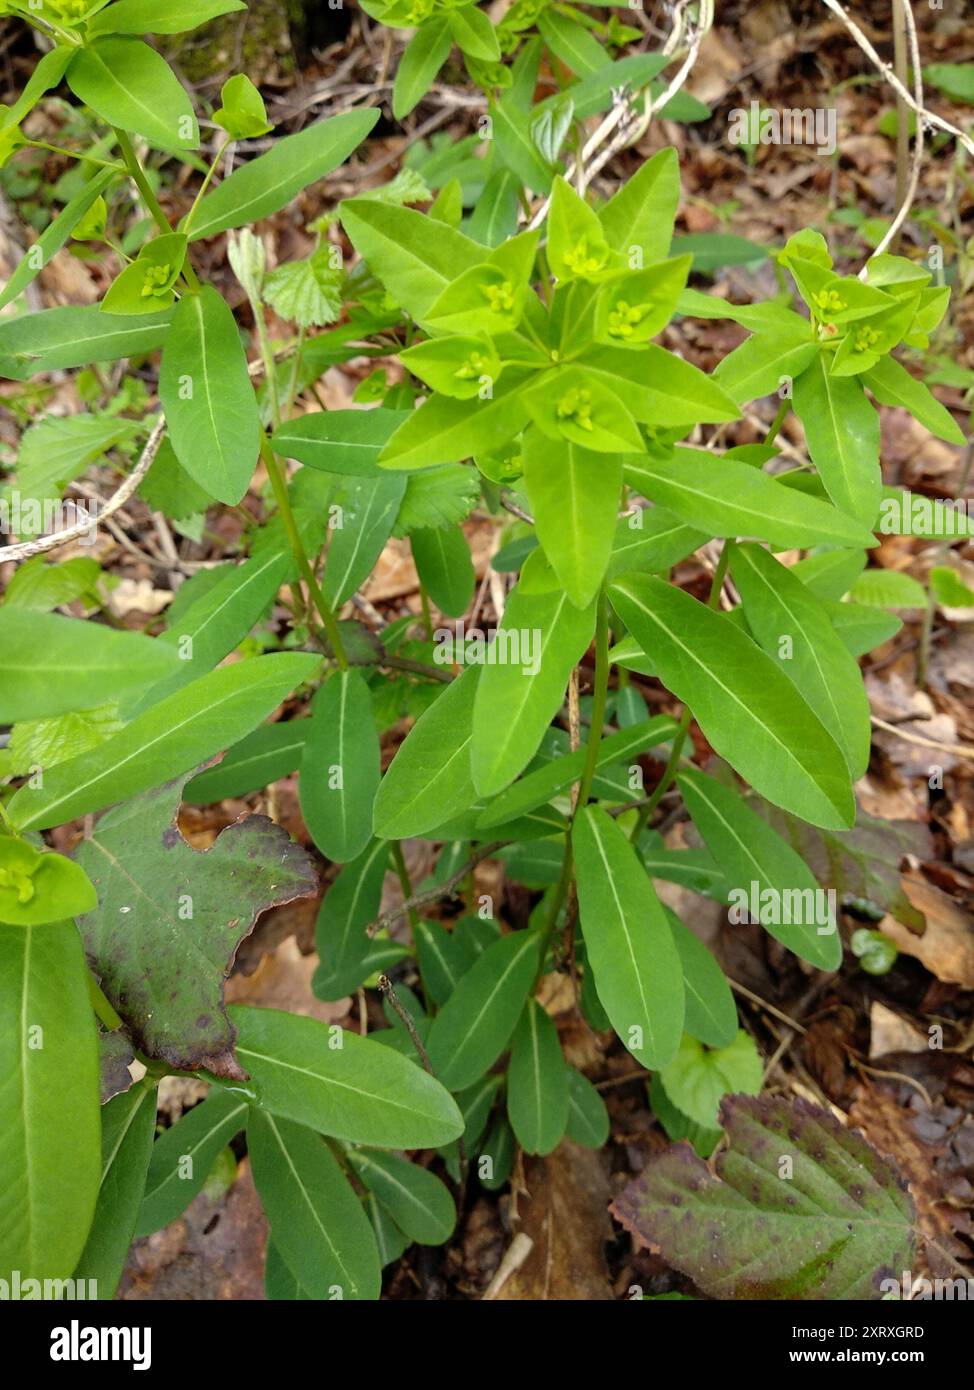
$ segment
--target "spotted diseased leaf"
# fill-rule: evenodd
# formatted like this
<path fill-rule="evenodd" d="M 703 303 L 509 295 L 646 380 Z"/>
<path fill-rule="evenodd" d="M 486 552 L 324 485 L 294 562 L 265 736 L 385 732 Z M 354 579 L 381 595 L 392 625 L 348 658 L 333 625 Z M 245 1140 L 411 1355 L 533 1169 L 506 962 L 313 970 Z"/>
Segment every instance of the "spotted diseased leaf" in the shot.
<path fill-rule="evenodd" d="M 96 886 L 99 907 L 79 919 L 89 961 L 107 997 L 126 1023 L 138 1050 L 183 1071 L 205 1068 L 217 1076 L 233 1079 L 247 1078 L 234 1055 L 235 1032 L 224 1009 L 224 985 L 240 942 L 249 934 L 263 910 L 314 894 L 318 886 L 312 859 L 278 826 L 264 816 L 250 816 L 223 830 L 210 850 L 198 853 L 184 841 L 175 819 L 185 777 L 130 800 L 104 815 L 75 855 Z"/>
<path fill-rule="evenodd" d="M 723 1102 L 720 1119 L 730 1141 L 728 1149 L 717 1159 L 717 1177 L 685 1142 L 649 1162 L 642 1174 L 619 1195 L 611 1210 L 627 1229 L 694 1280 L 702 1294 L 725 1299 L 871 1300 L 882 1298 L 884 1281 L 912 1267 L 914 1207 L 905 1184 L 889 1160 L 881 1156 L 855 1131 L 847 1129 L 829 1112 L 808 1102 L 783 1097 L 731 1095 Z"/>

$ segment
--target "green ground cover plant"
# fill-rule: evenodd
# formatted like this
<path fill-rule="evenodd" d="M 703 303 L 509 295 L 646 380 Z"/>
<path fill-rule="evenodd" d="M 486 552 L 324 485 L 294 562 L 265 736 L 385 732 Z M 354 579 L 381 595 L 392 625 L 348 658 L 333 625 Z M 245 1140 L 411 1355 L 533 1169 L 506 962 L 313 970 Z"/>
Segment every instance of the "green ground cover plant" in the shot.
<path fill-rule="evenodd" d="M 381 113 L 362 106 L 275 135 L 257 87 L 238 73 L 204 114 L 150 41 L 244 7 L 239 0 L 9 0 L 0 6 L 50 40 L 19 100 L 0 113 L 0 153 L 14 166 L 31 148 L 30 111 L 60 88 L 96 135 L 69 150 L 80 174 L 0 294 L 0 372 L 27 392 L 54 372 L 73 373 L 87 409 L 70 417 L 35 411 L 1 499 L 18 513 L 17 567 L 0 603 L 0 723 L 9 729 L 0 775 L 0 1278 L 96 1280 L 99 1297 L 113 1297 L 131 1241 L 179 1217 L 241 1132 L 270 1229 L 265 1283 L 270 1298 L 373 1299 L 406 1246 L 449 1241 L 467 1190 L 506 1184 L 517 1153 L 549 1155 L 565 1138 L 598 1149 L 610 1128 L 602 1095 L 567 1059 L 539 992 L 552 974 L 570 974 L 588 1026 L 613 1033 L 651 1080 L 648 1098 L 677 1147 L 616 1202 L 616 1214 L 712 1297 L 880 1297 L 877 1270 L 907 1268 L 915 1236 L 912 1202 L 888 1164 L 818 1109 L 761 1097 L 762 1064 L 719 963 L 653 888 L 665 879 L 738 910 L 815 971 L 837 971 L 844 955 L 833 891 L 872 900 L 908 921 L 912 909 L 863 849 L 853 786 L 869 764 L 870 712 L 857 659 L 891 637 L 916 595 L 866 563 L 881 534 L 909 534 L 918 514 L 880 472 L 880 410 L 903 406 L 935 437 L 963 444 L 959 425 L 899 357 L 928 344 L 950 297 L 921 263 L 880 251 L 859 275 L 838 273 L 821 232 L 802 231 L 774 254 L 779 291 L 765 302 L 739 306 L 690 285 L 697 250 L 672 237 L 681 186 L 676 150 L 663 148 L 602 199 L 581 178 L 582 121 L 611 109 L 620 85 L 659 97 L 665 55 L 626 56 L 626 11 L 517 3 L 496 31 L 476 4 L 366 3 L 384 26 L 415 29 L 394 84 L 397 118 L 416 106 L 455 47 L 490 98 L 487 123 L 432 174 L 417 166 L 326 210 L 310 254 L 269 269 L 256 227 L 362 151 Z M 42 511 L 108 449 L 149 505 L 197 536 L 208 511 L 262 497 L 240 554 L 189 578 L 150 636 L 105 621 L 105 576 L 94 558 L 58 559 Z M 341 867 L 320 901 L 314 993 L 322 1002 L 378 987 L 389 1025 L 366 1036 L 293 1013 L 225 1003 L 224 984 L 239 945 L 266 909 L 316 895 L 327 862 Z M 179 808 L 248 795 L 294 773 L 314 855 L 266 815 L 248 814 L 201 853 L 179 833 Z M 391 537 L 408 537 L 426 612 L 374 630 L 349 608 Z M 477 507 L 506 520 L 495 570 L 518 575 L 493 631 L 466 630 L 477 579 L 463 523 Z M 100 304 L 28 311 L 23 295 L 52 257 L 75 244 L 113 269 Z M 708 375 L 660 343 L 670 323 L 733 320 L 747 335 Z M 475 866 L 491 857 L 533 896 L 528 923 L 509 931 L 472 887 Z M 313 387 L 327 366 L 374 357 L 353 409 L 316 409 Z M 210 1081 L 207 1099 L 157 1135 L 157 1086 L 172 1073 Z M 763 442 L 724 449 L 718 429 L 769 396 L 777 409 Z M 249 360 L 238 316 L 209 272 L 224 247 L 260 350 Z M 775 439 L 791 410 L 803 424 L 811 466 L 782 466 Z M 186 214 L 170 222 L 158 191 L 177 166 L 196 190 Z M 401 842 L 420 838 L 436 847 L 431 882 L 409 883 Z M 687 810 L 692 847 L 669 848 L 658 829 L 662 802 Z M 671 570 L 694 553 L 710 566 L 709 592 L 679 588 Z M 653 715 L 632 675 L 655 678 L 683 712 Z M 563 91 L 534 102 L 542 53 L 562 63 Z M 967 517 L 930 502 L 941 535 L 971 535 Z M 468 911 L 446 923 L 423 915 L 457 889 Z M 404 906 L 380 911 L 386 871 L 403 880 Z M 702 1166 L 725 1127 L 731 1139 L 717 1181 Z M 106 390 L 105 364 L 148 364 L 152 387 L 121 369 Z M 734 1234 L 718 1267 L 704 1257 L 710 1231 Z M 382 740 L 404 715 L 413 722 L 389 761 Z M 703 771 L 692 756 L 691 723 L 715 755 Z M 224 164 L 233 142 L 264 140 L 264 151 Z M 212 158 L 199 154 L 202 116 L 220 132 Z M 464 167 L 483 160 L 476 198 L 465 198 Z M 692 1239 L 673 1213 L 674 1194 L 697 1219 Z M 579 667 L 592 649 L 591 689 L 579 694 Z M 292 331 L 272 340 L 267 310 Z M 945 566 L 940 599 L 959 598 Z M 663 771 L 646 786 L 647 754 Z"/>

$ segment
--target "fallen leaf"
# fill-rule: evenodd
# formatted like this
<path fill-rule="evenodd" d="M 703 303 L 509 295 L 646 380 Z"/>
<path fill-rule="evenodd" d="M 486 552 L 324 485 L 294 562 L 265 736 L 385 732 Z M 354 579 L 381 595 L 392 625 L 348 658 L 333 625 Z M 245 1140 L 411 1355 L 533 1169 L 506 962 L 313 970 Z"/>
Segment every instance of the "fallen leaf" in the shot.
<path fill-rule="evenodd" d="M 921 936 L 914 935 L 892 916 L 884 917 L 878 928 L 892 940 L 900 951 L 917 959 L 941 982 L 957 984 L 968 990 L 974 989 L 974 915 L 955 902 L 945 893 L 919 876 L 903 875 L 902 886 L 912 905 L 926 919 L 926 928 Z"/>

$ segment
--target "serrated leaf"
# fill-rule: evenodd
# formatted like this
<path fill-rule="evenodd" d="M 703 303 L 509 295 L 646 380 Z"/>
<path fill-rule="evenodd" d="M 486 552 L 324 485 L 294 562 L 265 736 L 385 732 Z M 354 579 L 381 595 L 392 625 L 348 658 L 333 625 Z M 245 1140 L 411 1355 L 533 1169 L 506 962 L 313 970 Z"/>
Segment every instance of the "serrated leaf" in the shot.
<path fill-rule="evenodd" d="M 311 858 L 282 829 L 264 816 L 251 816 L 224 829 L 208 852 L 193 851 L 180 835 L 176 821 L 183 779 L 129 801 L 104 816 L 76 853 L 77 862 L 87 871 L 98 891 L 98 907 L 79 921 L 88 957 L 107 995 L 144 1053 L 185 1071 L 206 1068 L 217 1075 L 240 1078 L 244 1074 L 233 1058 L 233 1032 L 223 1007 L 223 988 L 237 949 L 265 909 L 316 893 L 317 878 Z M 157 1006 L 163 996 L 168 1001 L 164 1011 Z M 187 958 L 193 961 L 192 972 L 186 972 Z"/>
<path fill-rule="evenodd" d="M 726 1046 L 710 1049 L 689 1035 L 683 1038 L 677 1055 L 658 1072 L 668 1098 L 680 1111 L 702 1127 L 712 1129 L 717 1126 L 720 1101 L 727 1093 L 759 1094 L 763 1078 L 763 1064 L 754 1042 L 748 1033 L 739 1028 Z"/>
<path fill-rule="evenodd" d="M 282 265 L 268 274 L 263 284 L 263 299 L 283 319 L 305 329 L 314 326 L 325 326 L 335 321 L 341 315 L 342 303 L 341 287 L 343 276 L 342 268 L 331 265 L 331 245 L 323 244 L 309 257 Z"/>
<path fill-rule="evenodd" d="M 830 1113 L 801 1099 L 729 1097 L 721 1117 L 731 1145 L 717 1160 L 717 1178 L 689 1148 L 680 1145 L 648 1163 L 642 1174 L 615 1200 L 613 1212 L 628 1230 L 660 1250 L 667 1262 L 682 1270 L 710 1297 L 740 1299 L 864 1300 L 881 1298 L 883 1277 L 912 1268 L 914 1207 L 897 1172 L 855 1132 L 844 1128 Z M 780 1163 L 786 1157 L 792 1160 L 794 1174 L 783 1175 Z"/>
<path fill-rule="evenodd" d="M 464 520 L 480 500 L 480 480 L 475 468 L 448 464 L 436 468 L 408 475 L 393 533 L 397 536 L 406 536 L 419 529 L 453 526 Z"/>

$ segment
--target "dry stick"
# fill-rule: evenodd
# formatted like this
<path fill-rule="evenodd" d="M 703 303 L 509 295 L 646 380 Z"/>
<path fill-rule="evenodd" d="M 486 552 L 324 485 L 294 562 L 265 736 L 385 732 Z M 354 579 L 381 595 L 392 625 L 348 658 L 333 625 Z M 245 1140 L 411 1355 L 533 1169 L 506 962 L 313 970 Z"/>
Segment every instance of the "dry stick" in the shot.
<path fill-rule="evenodd" d="M 161 417 L 153 427 L 138 463 L 94 519 L 95 524 L 117 512 L 132 496 L 148 472 L 161 444 L 165 431 L 165 420 Z M 48 536 L 29 541 L 0 548 L 0 562 L 25 560 L 90 534 L 93 520 L 89 519 Z"/>
<path fill-rule="evenodd" d="M 400 1001 L 390 978 L 382 973 L 378 978 L 377 983 L 379 990 L 388 1001 L 399 1019 L 403 1023 L 424 1068 L 430 1076 L 434 1075 L 432 1066 L 424 1045 L 419 1035 L 411 1016 Z"/>
<path fill-rule="evenodd" d="M 909 135 L 906 117 L 908 107 L 897 90 L 897 190 L 898 210 L 889 228 L 872 254 L 876 256 L 890 248 L 895 250 L 901 230 L 917 194 L 924 151 L 925 131 L 924 116 L 917 119 L 912 162 L 908 182 L 905 176 L 905 158 Z M 910 59 L 914 73 L 914 94 L 917 107 L 923 109 L 923 87 L 919 47 L 915 21 L 909 0 L 893 0 L 895 32 L 897 44 L 896 68 L 898 75 L 905 63 L 905 52 L 901 55 L 899 50 L 905 47 L 904 39 L 909 41 Z M 859 279 L 865 279 L 868 269 L 868 262 L 860 273 Z"/>
<path fill-rule="evenodd" d="M 927 109 L 914 97 L 897 77 L 893 65 L 884 61 L 864 33 L 837 0 L 823 0 L 824 4 L 838 17 L 884 79 L 915 113 L 931 125 L 948 133 L 958 140 L 969 154 L 974 156 L 974 138 L 955 125 Z"/>
<path fill-rule="evenodd" d="M 381 930 L 386 928 L 413 909 L 424 906 L 450 894 L 457 885 L 483 860 L 489 858 L 508 842 L 496 841 L 482 846 L 444 883 L 414 895 L 403 903 L 380 915 L 366 930 L 366 935 L 372 938 Z"/>

